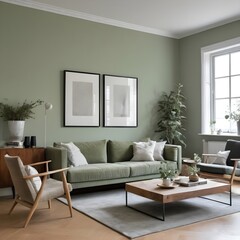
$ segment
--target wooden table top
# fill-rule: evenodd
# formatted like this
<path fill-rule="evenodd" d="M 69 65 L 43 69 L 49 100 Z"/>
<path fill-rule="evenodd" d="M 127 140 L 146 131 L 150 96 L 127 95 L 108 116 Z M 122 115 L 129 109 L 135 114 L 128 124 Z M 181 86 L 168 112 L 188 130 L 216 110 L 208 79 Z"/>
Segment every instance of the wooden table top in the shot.
<path fill-rule="evenodd" d="M 205 184 L 194 186 L 186 187 L 177 185 L 177 186 L 171 189 L 167 189 L 159 187 L 158 184 L 161 184 L 162 181 L 159 179 L 154 179 L 150 180 L 142 181 L 127 183 L 125 184 L 125 188 L 126 192 L 130 192 L 143 197 L 164 203 L 167 203 L 179 200 L 202 196 L 219 193 L 232 190 L 229 183 L 218 182 L 211 180 L 207 180 L 207 184 Z"/>

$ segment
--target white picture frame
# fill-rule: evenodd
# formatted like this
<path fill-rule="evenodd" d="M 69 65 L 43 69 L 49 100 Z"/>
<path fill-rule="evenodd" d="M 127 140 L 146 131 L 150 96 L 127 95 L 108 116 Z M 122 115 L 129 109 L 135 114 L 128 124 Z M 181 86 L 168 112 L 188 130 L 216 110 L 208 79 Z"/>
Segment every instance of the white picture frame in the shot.
<path fill-rule="evenodd" d="M 64 70 L 64 127 L 99 127 L 100 125 L 99 103 L 100 97 L 100 87 L 99 89 L 100 81 L 100 74 L 96 73 L 81 72 L 75 71 Z"/>
<path fill-rule="evenodd" d="M 104 74 L 103 77 L 104 84 L 103 88 L 104 92 L 104 112 L 103 127 L 138 127 L 138 78 L 134 77 L 130 77 L 110 75 Z"/>

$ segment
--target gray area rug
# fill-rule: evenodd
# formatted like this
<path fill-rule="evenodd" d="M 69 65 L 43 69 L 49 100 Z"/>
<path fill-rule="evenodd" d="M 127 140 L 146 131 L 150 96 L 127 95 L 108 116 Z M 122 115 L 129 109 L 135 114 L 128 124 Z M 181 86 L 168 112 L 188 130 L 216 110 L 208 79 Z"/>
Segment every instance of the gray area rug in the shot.
<path fill-rule="evenodd" d="M 118 189 L 112 190 L 98 192 L 81 194 L 72 196 L 73 208 L 79 211 L 131 239 L 153 233 L 206 220 L 234 213 L 240 211 L 240 195 L 233 195 L 233 205 L 231 206 L 201 198 L 193 198 L 172 203 L 166 204 L 166 218 L 164 222 L 156 219 L 127 207 L 125 205 L 125 191 L 122 189 Z M 128 204 L 157 217 L 162 217 L 162 209 L 160 203 L 150 200 L 128 193 Z M 215 199 L 229 203 L 229 193 L 224 193 L 215 195 L 207 196 Z M 66 203 L 65 198 L 59 198 L 60 201 Z"/>

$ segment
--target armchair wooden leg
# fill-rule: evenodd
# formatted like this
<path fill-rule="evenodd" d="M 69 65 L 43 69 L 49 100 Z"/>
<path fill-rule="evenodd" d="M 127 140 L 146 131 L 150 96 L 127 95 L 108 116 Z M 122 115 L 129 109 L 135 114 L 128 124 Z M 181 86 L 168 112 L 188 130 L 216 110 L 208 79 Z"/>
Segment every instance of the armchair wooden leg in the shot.
<path fill-rule="evenodd" d="M 73 216 L 72 207 L 71 198 L 69 190 L 66 179 L 65 173 L 63 171 L 62 173 L 62 177 L 64 190 L 66 195 L 66 198 L 67 200 L 70 213 L 71 218 Z"/>
<path fill-rule="evenodd" d="M 70 194 L 68 189 L 66 192 L 66 196 L 67 200 L 70 213 L 71 218 L 73 216 L 72 207 L 71 199 Z"/>
<path fill-rule="evenodd" d="M 230 180 L 230 184 L 232 185 L 234 180 L 236 170 L 238 163 L 238 161 L 234 161 L 234 165 L 231 176 Z"/>
<path fill-rule="evenodd" d="M 51 205 L 51 200 L 48 200 L 48 208 L 51 209 L 52 203 Z"/>
<path fill-rule="evenodd" d="M 46 182 L 47 178 L 47 176 L 44 176 L 42 182 L 42 184 L 40 190 L 39 190 L 35 200 L 29 214 L 28 215 L 27 219 L 24 225 L 24 228 L 26 228 L 28 224 L 31 219 L 33 214 L 37 208 L 39 202 L 43 189 L 44 186 Z"/>
<path fill-rule="evenodd" d="M 15 198 L 14 202 L 8 214 L 11 214 L 18 202 L 17 199 L 18 201 L 19 197 L 18 194 Z"/>
<path fill-rule="evenodd" d="M 32 217 L 32 216 L 36 209 L 38 205 L 39 200 L 37 201 L 35 201 L 33 206 L 30 211 L 30 214 L 29 212 L 26 222 L 25 220 L 24 228 L 26 228 L 28 224 Z"/>

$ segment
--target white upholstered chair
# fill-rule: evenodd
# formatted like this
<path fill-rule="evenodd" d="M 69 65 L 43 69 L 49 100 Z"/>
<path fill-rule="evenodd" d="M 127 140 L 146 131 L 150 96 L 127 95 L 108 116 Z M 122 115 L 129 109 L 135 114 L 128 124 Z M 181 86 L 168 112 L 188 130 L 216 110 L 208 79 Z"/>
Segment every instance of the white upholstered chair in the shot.
<path fill-rule="evenodd" d="M 30 208 L 31 209 L 29 213 L 25 222 L 24 226 L 25 228 L 28 224 L 40 201 L 48 201 L 48 207 L 51 208 L 51 199 L 53 199 L 62 196 L 65 192 L 71 218 L 72 216 L 72 207 L 70 193 L 72 186 L 68 183 L 67 183 L 64 171 L 68 168 L 51 171 L 48 171 L 48 165 L 49 161 L 40 162 L 28 165 L 23 165 L 21 159 L 17 156 L 11 156 L 5 155 L 5 161 L 10 173 L 15 190 L 16 194 L 14 203 L 9 212 L 10 214 L 18 203 Z M 41 164 L 46 164 L 46 172 L 38 173 L 36 169 L 32 166 L 40 165 Z M 61 173 L 62 181 L 59 181 L 48 177 L 54 173 Z"/>

